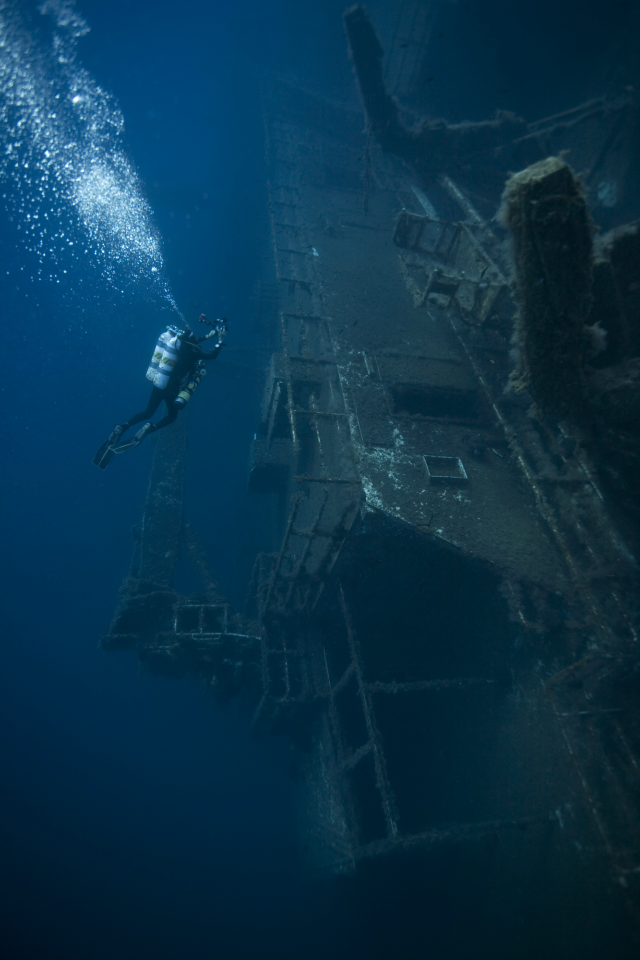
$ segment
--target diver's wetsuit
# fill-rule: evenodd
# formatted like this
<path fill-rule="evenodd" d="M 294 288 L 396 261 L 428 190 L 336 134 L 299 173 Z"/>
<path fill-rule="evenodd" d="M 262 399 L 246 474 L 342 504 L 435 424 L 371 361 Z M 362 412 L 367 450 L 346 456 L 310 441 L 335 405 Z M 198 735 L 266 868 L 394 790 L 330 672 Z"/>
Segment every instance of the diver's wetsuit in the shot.
<path fill-rule="evenodd" d="M 166 375 L 165 371 L 172 370 L 163 390 L 154 385 L 146 409 L 134 415 L 129 421 L 117 424 L 107 439 L 99 448 L 93 459 L 93 464 L 104 471 L 115 456 L 138 446 L 147 435 L 174 422 L 196 387 L 205 371 L 200 367 L 201 361 L 214 359 L 219 355 L 226 330 L 226 321 L 213 326 L 202 316 L 202 321 L 213 327 L 213 332 L 203 337 L 198 337 L 190 330 L 183 334 L 171 327 L 159 340 L 147 376 L 153 380 L 158 371 L 160 362 L 164 365 L 162 380 Z M 199 347 L 200 343 L 216 334 L 219 340 L 211 353 L 203 353 Z M 163 401 L 167 404 L 167 415 L 156 424 L 152 424 L 150 419 Z M 130 427 L 147 420 L 131 440 L 122 441 L 122 437 Z M 167 340 L 169 330 L 176 335 Z M 168 344 L 170 350 L 164 350 Z"/>
<path fill-rule="evenodd" d="M 174 402 L 185 379 L 194 372 L 198 361 L 216 359 L 223 345 L 218 345 L 211 353 L 205 353 L 197 349 L 197 344 L 208 338 L 204 337 L 198 338 L 194 336 L 181 341 L 181 345 L 175 365 L 168 384 L 163 390 L 153 386 L 146 409 L 136 414 L 126 422 L 126 429 L 141 422 L 150 420 L 164 399 L 167 407 L 167 414 L 157 424 L 153 425 L 154 430 L 160 429 L 169 425 L 175 421 L 182 407 Z"/>

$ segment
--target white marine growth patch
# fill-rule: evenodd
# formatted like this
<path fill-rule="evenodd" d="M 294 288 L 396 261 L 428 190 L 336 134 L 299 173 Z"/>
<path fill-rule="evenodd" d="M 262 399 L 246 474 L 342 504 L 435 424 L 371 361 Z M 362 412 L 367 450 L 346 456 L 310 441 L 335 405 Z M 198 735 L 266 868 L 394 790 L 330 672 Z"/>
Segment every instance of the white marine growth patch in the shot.
<path fill-rule="evenodd" d="M 37 255 L 40 263 L 39 278 L 53 279 L 72 263 L 89 259 L 107 281 L 135 282 L 143 278 L 153 296 L 166 301 L 177 311 L 165 279 L 159 238 L 138 177 L 123 149 L 124 119 L 116 103 L 79 64 L 76 54 L 77 41 L 90 30 L 71 0 L 47 0 L 38 7 L 38 14 L 31 16 L 19 0 L 0 0 L 0 174 L 3 200 L 26 249 Z M 41 40 L 43 21 L 37 17 L 51 17 L 53 32 L 48 41 Z"/>
<path fill-rule="evenodd" d="M 412 464 L 415 458 L 411 457 L 403 452 L 404 440 L 398 429 L 394 429 L 394 448 L 385 448 L 379 447 L 368 450 L 362 445 L 358 445 L 358 451 L 363 488 L 368 503 L 387 512 L 396 512 L 399 508 L 395 506 L 391 507 L 385 503 L 384 490 L 380 488 L 380 482 L 376 483 L 375 479 L 376 475 L 383 477 L 390 481 L 395 490 L 402 490 L 405 484 L 398 472 L 398 468 Z"/>
<path fill-rule="evenodd" d="M 401 511 L 398 505 L 388 505 L 385 501 L 385 494 L 382 488 L 385 483 L 384 476 L 393 486 L 394 490 L 401 491 L 405 488 L 405 482 L 398 472 L 399 468 L 413 465 L 416 459 L 404 451 L 405 441 L 398 427 L 393 429 L 393 448 L 383 447 L 375 447 L 368 449 L 359 439 L 362 435 L 357 411 L 350 401 L 350 385 L 361 381 L 361 369 L 360 362 L 362 354 L 358 351 L 352 349 L 347 352 L 350 357 L 357 357 L 359 361 L 345 360 L 338 364 L 338 371 L 348 414 L 351 439 L 358 464 L 358 469 L 366 503 L 370 506 L 396 516 Z M 421 503 L 420 508 L 425 508 Z"/>

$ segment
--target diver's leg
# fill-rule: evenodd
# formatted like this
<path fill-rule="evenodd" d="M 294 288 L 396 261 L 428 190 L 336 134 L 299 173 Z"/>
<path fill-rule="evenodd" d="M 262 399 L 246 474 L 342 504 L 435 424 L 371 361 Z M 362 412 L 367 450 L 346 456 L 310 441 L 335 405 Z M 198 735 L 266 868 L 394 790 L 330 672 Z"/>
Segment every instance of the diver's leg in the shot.
<path fill-rule="evenodd" d="M 147 420 L 131 440 L 116 444 L 110 448 L 112 452 L 118 454 L 134 448 L 148 435 L 165 426 L 175 421 L 181 407 L 173 402 L 177 394 L 172 391 L 168 396 L 166 391 L 157 391 L 157 395 L 153 393 L 146 411 L 142 414 L 136 415 L 137 419 L 132 418 L 126 426 L 131 426 L 143 419 Z M 152 423 L 146 418 L 153 414 L 162 400 L 166 402 L 168 413 L 157 425 Z"/>
<path fill-rule="evenodd" d="M 134 416 L 124 425 L 126 429 L 144 420 L 148 421 L 140 429 L 131 440 L 115 444 L 111 447 L 112 453 L 122 453 L 137 446 L 149 434 L 154 432 L 161 426 L 166 426 L 167 416 L 157 425 L 151 423 L 150 418 L 156 411 L 162 400 L 166 402 L 169 410 L 172 398 L 177 395 L 172 392 L 168 398 L 167 392 L 154 387 L 151 394 L 146 410 Z"/>
<path fill-rule="evenodd" d="M 147 406 L 145 410 L 136 414 L 123 424 L 124 430 L 132 426 L 145 420 L 150 420 L 160 405 L 165 396 L 164 391 L 154 386 L 151 392 Z"/>
<path fill-rule="evenodd" d="M 147 433 L 152 432 L 156 429 L 150 422 L 140 431 L 136 435 L 133 441 L 128 444 L 122 442 L 121 438 L 128 428 L 145 420 L 149 421 L 165 397 L 165 392 L 153 386 L 146 410 L 136 414 L 127 421 L 116 425 L 107 440 L 101 446 L 93 458 L 93 463 L 102 469 L 106 469 L 114 453 L 138 444 Z"/>
<path fill-rule="evenodd" d="M 175 421 L 182 408 L 181 405 L 174 403 L 176 394 L 171 398 L 165 398 L 167 407 L 167 414 L 155 425 L 156 429 L 160 429 L 169 425 Z"/>

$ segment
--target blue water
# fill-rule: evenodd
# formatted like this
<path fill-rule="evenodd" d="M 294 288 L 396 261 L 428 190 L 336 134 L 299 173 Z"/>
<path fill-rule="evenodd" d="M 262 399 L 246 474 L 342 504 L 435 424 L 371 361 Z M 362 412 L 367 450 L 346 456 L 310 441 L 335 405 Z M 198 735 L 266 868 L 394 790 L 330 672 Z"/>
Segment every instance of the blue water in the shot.
<path fill-rule="evenodd" d="M 434 890 L 415 890 L 415 900 L 395 902 L 392 877 L 370 902 L 351 886 L 301 885 L 297 869 L 293 792 L 286 744 L 246 738 L 247 718 L 233 706 L 222 712 L 198 685 L 138 675 L 133 656 L 104 655 L 96 644 L 108 626 L 130 555 L 130 527 L 140 521 L 153 449 L 150 443 L 100 474 L 90 459 L 113 425 L 144 405 L 149 390 L 143 374 L 162 324 L 225 314 L 231 320 L 227 359 L 258 367 L 265 357 L 254 352 L 251 293 L 269 252 L 259 86 L 265 70 L 281 71 L 326 96 L 357 103 L 341 25 L 342 0 L 229 3 L 69 0 L 0 2 L 2 23 L 1 246 L 3 514 L 2 779 L 0 794 L 2 873 L 0 955 L 7 960 L 148 958 L 366 957 L 400 948 L 399 956 L 423 956 L 425 926 L 461 952 L 474 948 L 473 934 L 446 929 L 473 910 L 456 903 L 447 915 Z M 598 91 L 600 63 L 617 23 L 604 4 L 539 3 L 528 14 L 497 0 L 467 4 L 468 17 L 455 17 L 434 62 L 433 111 L 453 119 L 482 119 L 500 106 L 534 117 L 565 109 Z M 237 605 L 246 591 L 246 463 L 258 416 L 258 388 L 213 374 L 201 389 L 192 412 L 188 513 L 199 523 L 220 585 Z M 214 447 L 198 448 L 198 434 L 213 423 Z"/>

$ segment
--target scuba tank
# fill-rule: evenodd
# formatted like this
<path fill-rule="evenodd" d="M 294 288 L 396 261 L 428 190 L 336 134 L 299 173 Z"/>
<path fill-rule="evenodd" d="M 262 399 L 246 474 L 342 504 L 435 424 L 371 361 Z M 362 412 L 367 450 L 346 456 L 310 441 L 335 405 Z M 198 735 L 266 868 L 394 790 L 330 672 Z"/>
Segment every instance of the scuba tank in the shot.
<path fill-rule="evenodd" d="M 157 389 L 165 389 L 168 384 L 180 350 L 180 337 L 185 333 L 174 326 L 168 326 L 165 332 L 161 334 L 158 340 L 147 372 L 146 377 Z"/>
<path fill-rule="evenodd" d="M 187 377 L 181 386 L 181 389 L 174 402 L 181 407 L 187 406 L 186 405 L 207 372 L 204 365 L 204 361 L 200 360 L 194 372 Z"/>

